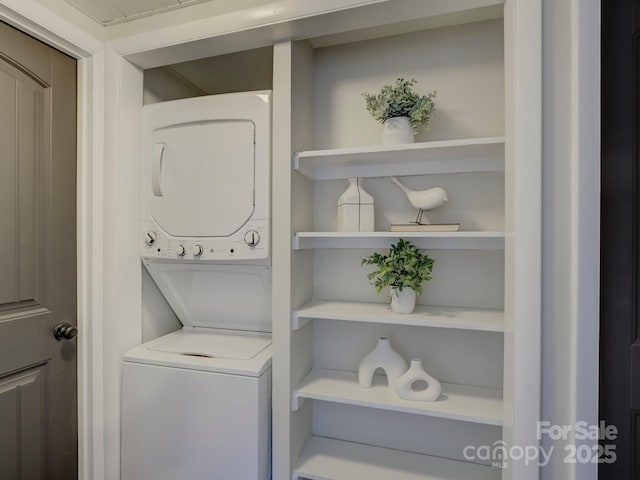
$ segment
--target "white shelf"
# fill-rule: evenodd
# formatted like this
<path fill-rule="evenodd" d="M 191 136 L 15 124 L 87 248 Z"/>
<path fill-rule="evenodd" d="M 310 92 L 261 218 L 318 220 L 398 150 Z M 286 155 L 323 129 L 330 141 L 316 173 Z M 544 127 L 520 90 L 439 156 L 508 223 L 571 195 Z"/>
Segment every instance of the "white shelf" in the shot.
<path fill-rule="evenodd" d="M 322 180 L 355 177 L 373 177 L 433 174 L 480 172 L 495 172 L 504 171 L 504 137 L 485 137 L 469 139 L 439 141 L 408 144 L 346 148 L 297 152 L 294 156 L 293 168 L 313 180 Z"/>
<path fill-rule="evenodd" d="M 446 383 L 442 383 L 442 393 L 439 399 L 434 402 L 411 401 L 400 399 L 387 386 L 386 377 L 375 374 L 373 385 L 370 389 L 361 388 L 358 383 L 357 373 L 337 370 L 321 369 L 312 369 L 294 391 L 292 407 L 296 411 L 306 398 L 326 401 L 436 417 L 498 426 L 502 426 L 502 390 L 498 389 Z"/>
<path fill-rule="evenodd" d="M 300 479 L 319 480 L 353 480 L 357 479 L 378 480 L 500 480 L 501 470 L 482 465 L 378 447 L 315 436 L 311 436 L 308 440 L 302 453 L 294 469 L 293 476 L 294 480 Z"/>
<path fill-rule="evenodd" d="M 478 231 L 460 231 L 458 232 L 296 232 L 293 237 L 293 250 L 321 248 L 389 248 L 390 244 L 396 242 L 400 238 L 408 239 L 420 249 L 447 250 L 457 249 L 470 250 L 504 250 L 504 232 Z"/>
<path fill-rule="evenodd" d="M 493 332 L 504 332 L 504 312 L 500 310 L 456 307 L 427 306 L 417 305 L 413 313 L 407 314 L 397 314 L 392 311 L 388 303 L 382 304 L 378 303 L 317 300 L 304 305 L 293 312 L 292 327 L 295 331 L 312 319 L 322 319 L 374 323 L 456 329 Z"/>

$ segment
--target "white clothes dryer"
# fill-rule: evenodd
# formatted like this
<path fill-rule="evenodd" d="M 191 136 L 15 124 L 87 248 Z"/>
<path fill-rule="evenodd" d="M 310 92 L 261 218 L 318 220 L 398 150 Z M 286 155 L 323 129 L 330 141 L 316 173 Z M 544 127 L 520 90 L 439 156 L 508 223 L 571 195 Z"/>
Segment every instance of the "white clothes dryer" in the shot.
<path fill-rule="evenodd" d="M 143 264 L 183 325 L 183 329 L 135 347 L 123 356 L 122 379 L 121 480 L 266 480 L 270 479 L 271 319 L 270 218 L 270 91 L 261 91 L 209 96 L 155 104 L 143 107 L 140 253 Z"/>

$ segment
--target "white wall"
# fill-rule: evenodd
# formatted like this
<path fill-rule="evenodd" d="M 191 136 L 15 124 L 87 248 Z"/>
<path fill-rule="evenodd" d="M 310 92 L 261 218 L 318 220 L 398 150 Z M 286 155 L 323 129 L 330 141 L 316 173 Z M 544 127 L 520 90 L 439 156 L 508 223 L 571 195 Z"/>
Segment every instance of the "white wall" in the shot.
<path fill-rule="evenodd" d="M 172 309 L 149 274 L 145 268 L 142 268 L 142 286 L 141 284 L 142 308 L 141 320 L 142 324 L 142 341 L 146 342 L 182 328 L 182 325 Z"/>
<path fill-rule="evenodd" d="M 543 176 L 543 379 L 542 418 L 554 424 L 571 425 L 580 420 L 597 424 L 598 373 L 599 223 L 599 135 L 599 71 L 600 41 L 599 2 L 595 0 L 543 0 Z M 565 446 L 575 440 L 554 443 L 543 437 L 542 445 L 547 448 L 555 445 L 556 451 L 549 465 L 542 470 L 542 478 L 550 480 L 565 479 L 588 480 L 597 478 L 597 464 L 570 464 L 564 462 Z"/>
<path fill-rule="evenodd" d="M 144 84 L 143 101 L 144 105 L 190 97 L 200 96 L 205 93 L 193 85 L 179 78 L 175 75 L 172 75 L 170 71 L 163 69 L 150 69 L 144 73 Z"/>
<path fill-rule="evenodd" d="M 436 110 L 430 129 L 418 131 L 416 142 L 504 135 L 504 40 L 502 19 L 432 29 L 388 37 L 315 49 L 314 111 L 314 148 L 323 149 L 375 144 L 380 138 L 380 125 L 366 110 L 362 92 L 377 93 L 382 86 L 400 77 L 417 80 L 415 90 L 421 94 L 437 91 L 435 100 Z"/>

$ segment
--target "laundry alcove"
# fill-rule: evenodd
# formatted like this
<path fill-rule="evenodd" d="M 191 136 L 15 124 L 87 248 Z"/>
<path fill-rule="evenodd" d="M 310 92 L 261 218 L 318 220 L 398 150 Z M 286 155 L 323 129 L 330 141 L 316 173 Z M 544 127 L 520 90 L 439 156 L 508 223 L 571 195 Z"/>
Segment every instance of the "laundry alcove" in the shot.
<path fill-rule="evenodd" d="M 293 22 L 288 35 L 280 33 L 271 36 L 273 107 L 273 360 L 274 478 L 376 478 L 372 472 L 358 469 L 358 458 L 385 459 L 379 474 L 402 478 L 403 459 L 425 472 L 442 469 L 454 478 L 537 479 L 537 466 L 512 462 L 505 470 L 493 469 L 484 461 L 464 462 L 464 447 L 503 440 L 509 444 L 536 444 L 534 425 L 539 415 L 539 393 L 540 259 L 539 174 L 540 121 L 539 6 L 536 1 L 489 1 L 413 2 L 406 8 L 392 0 Z M 379 125 L 367 115 L 360 93 L 374 90 L 400 76 L 417 77 L 419 90 L 438 90 L 439 109 L 431 130 L 416 139 L 428 151 L 430 142 L 454 142 L 489 138 L 504 144 L 499 163 L 481 171 L 432 171 L 429 162 L 417 157 L 410 168 L 395 171 L 394 157 L 377 167 L 351 159 L 349 150 L 379 146 Z M 421 302 L 422 316 L 403 322 L 382 312 L 387 301 L 370 287 L 358 260 L 372 251 L 384 249 L 395 237 L 388 232 L 389 225 L 415 215 L 402 193 L 385 177 L 398 174 L 412 189 L 443 185 L 451 192 L 451 202 L 434 219 L 459 218 L 464 231 L 445 237 L 413 234 L 412 241 L 433 252 L 437 268 Z M 359 360 L 373 345 L 373 340 L 383 333 L 393 338 L 402 354 L 431 363 L 438 380 L 469 387 L 459 408 L 425 406 L 418 412 L 394 402 L 378 401 L 336 386 L 330 372 L 353 374 Z M 376 201 L 376 232 L 369 235 L 341 235 L 335 232 L 336 198 L 346 185 L 347 170 L 358 172 Z M 325 178 L 315 178 L 304 165 L 304 153 L 319 158 L 324 150 L 341 158 L 338 165 L 320 159 Z M 228 34 L 245 40 L 233 54 L 265 46 L 264 35 L 250 30 Z M 489 412 L 477 413 L 474 398 L 486 390 L 501 391 L 495 402 L 488 400 Z M 172 98 L 159 93 L 150 77 L 146 78 L 147 102 Z M 439 316 L 429 307 L 456 308 Z M 144 64 L 143 53 L 134 53 L 130 60 Z M 220 46 L 226 35 L 206 40 Z"/>

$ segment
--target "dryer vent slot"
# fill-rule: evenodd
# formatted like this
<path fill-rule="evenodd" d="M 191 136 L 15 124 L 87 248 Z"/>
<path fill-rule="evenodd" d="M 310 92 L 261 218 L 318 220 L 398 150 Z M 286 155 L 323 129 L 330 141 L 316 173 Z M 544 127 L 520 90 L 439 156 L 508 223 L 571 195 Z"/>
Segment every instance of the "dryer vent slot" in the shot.
<path fill-rule="evenodd" d="M 203 353 L 191 352 L 180 352 L 180 355 L 187 356 L 197 357 L 208 358 L 215 358 L 215 356 L 213 355 Z"/>

